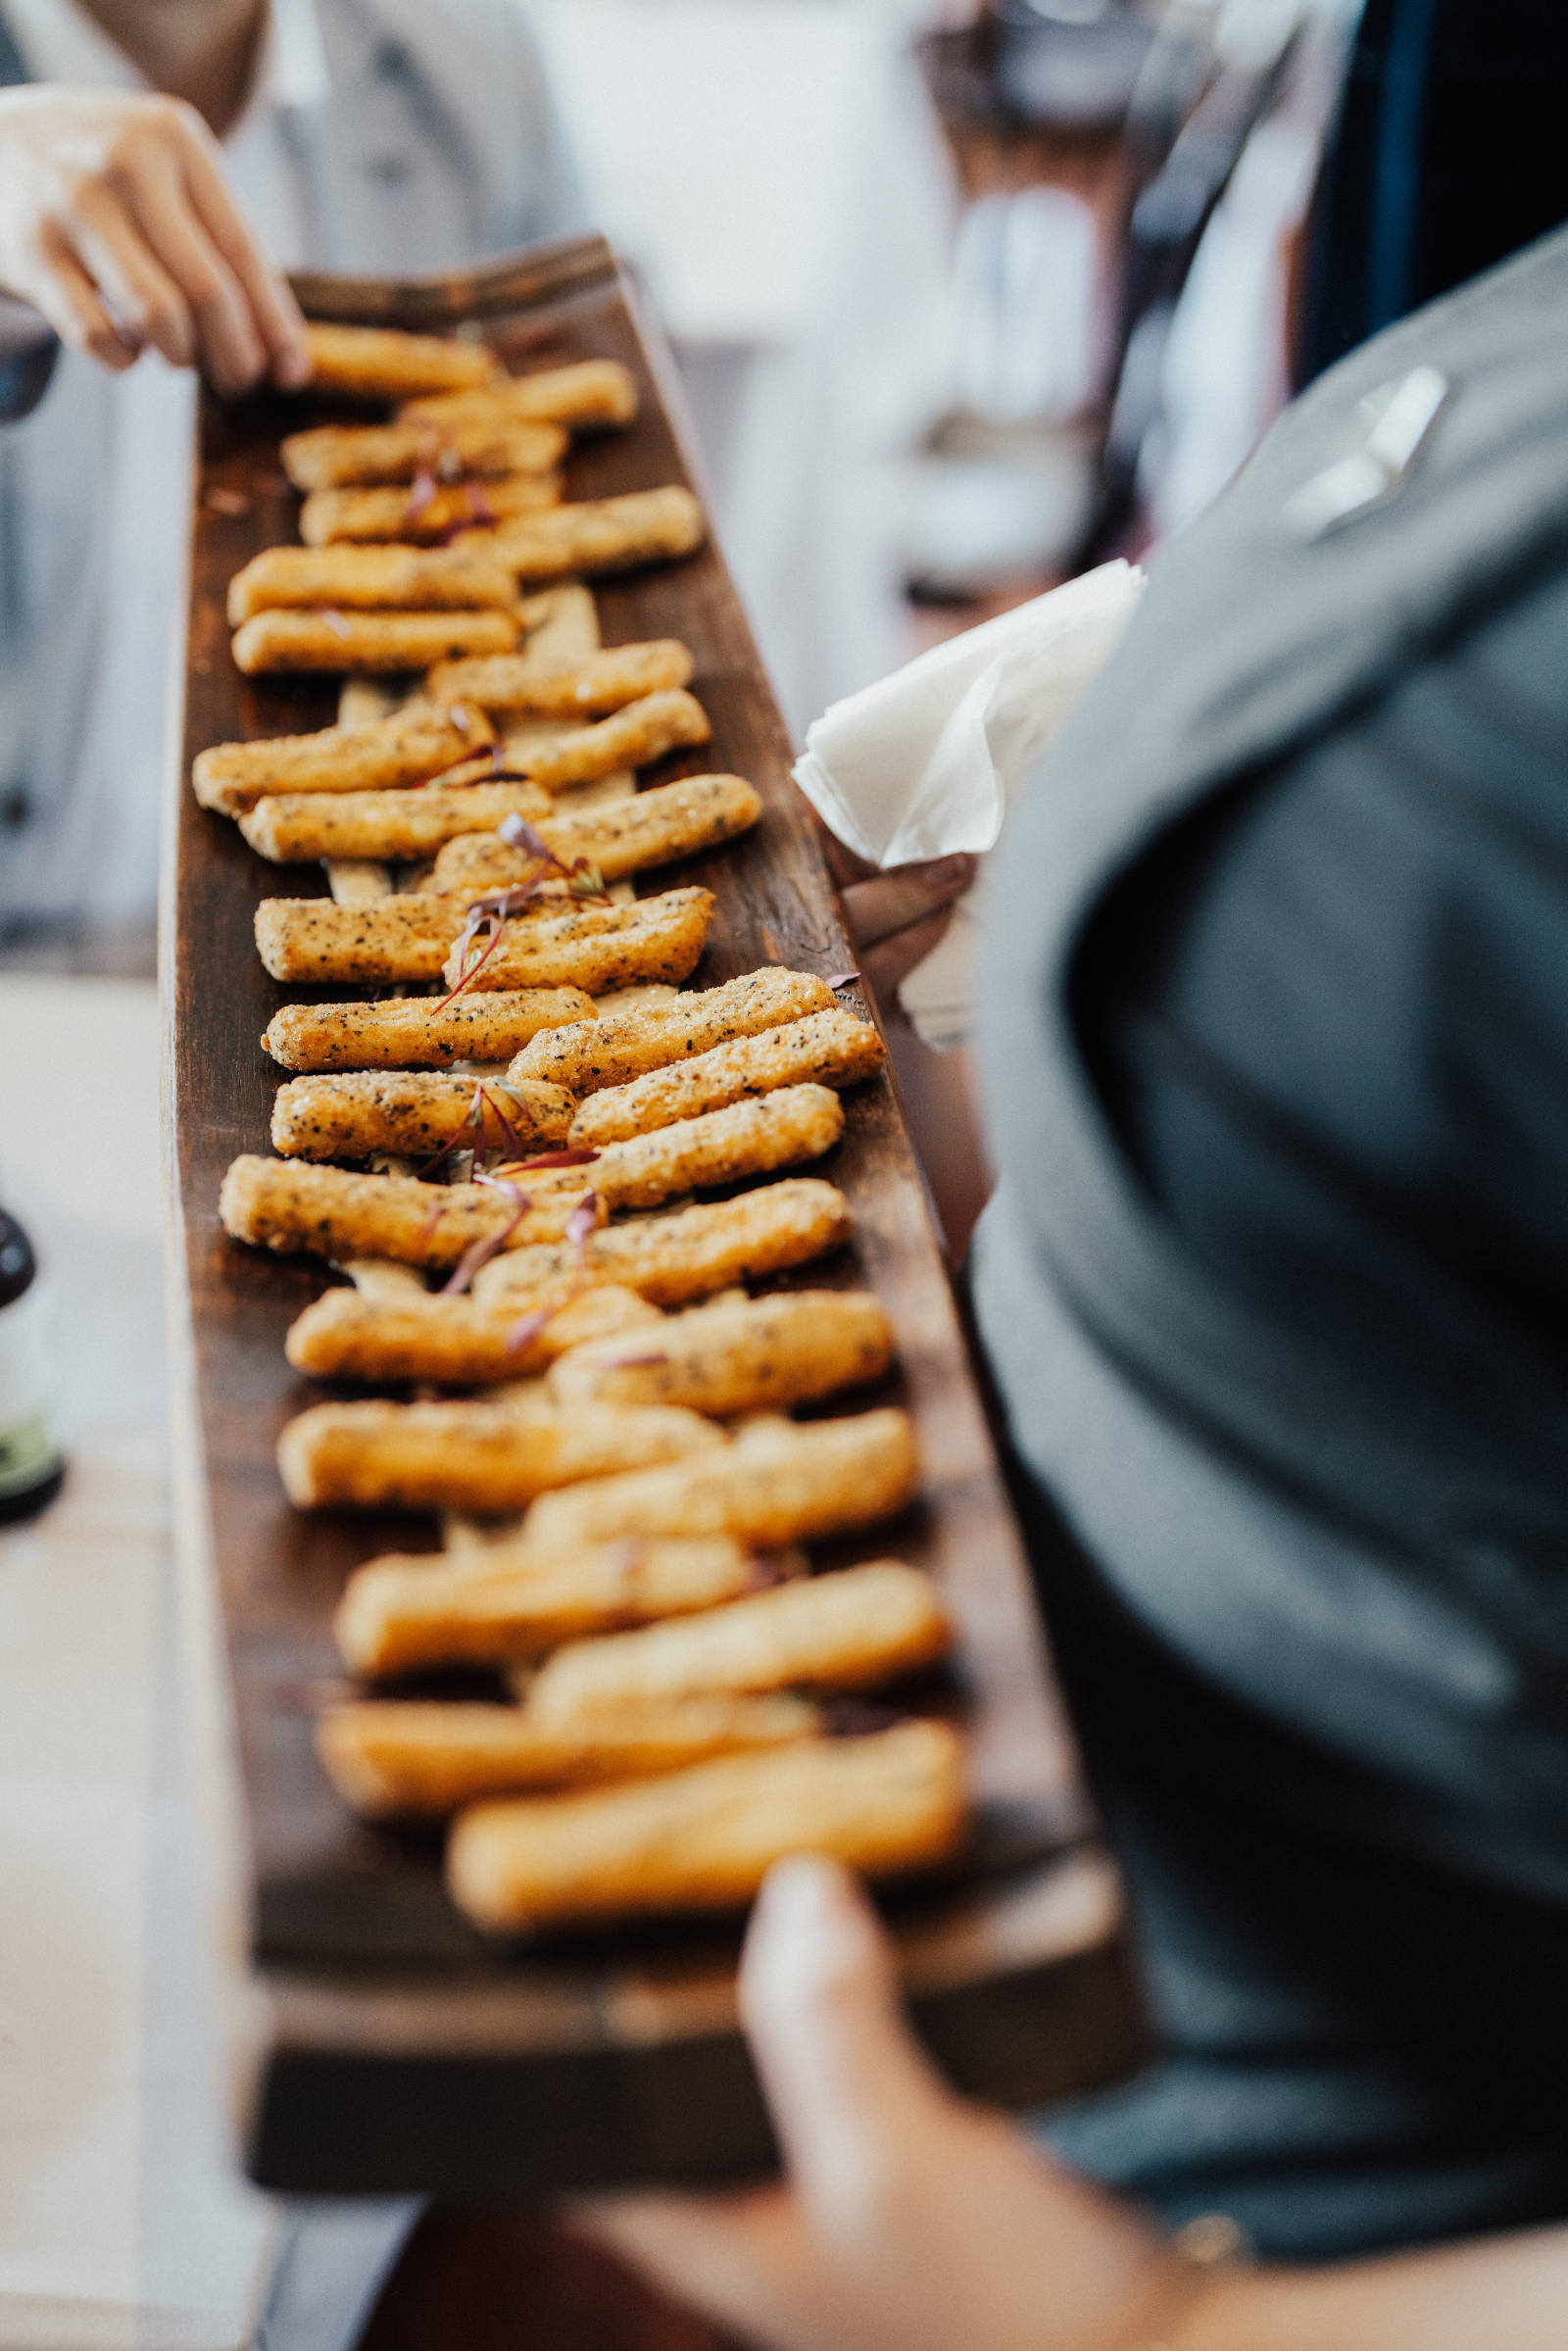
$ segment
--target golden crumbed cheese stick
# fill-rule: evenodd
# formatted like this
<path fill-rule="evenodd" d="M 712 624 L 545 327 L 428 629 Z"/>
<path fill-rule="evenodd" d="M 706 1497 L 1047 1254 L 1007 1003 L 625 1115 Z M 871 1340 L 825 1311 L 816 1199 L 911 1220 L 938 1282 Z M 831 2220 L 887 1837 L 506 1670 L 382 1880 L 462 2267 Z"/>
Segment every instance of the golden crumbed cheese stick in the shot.
<path fill-rule="evenodd" d="M 360 612 L 348 616 L 335 610 L 278 610 L 262 611 L 237 629 L 230 650 L 236 668 L 248 675 L 284 671 L 378 673 L 421 669 L 447 658 L 500 654 L 511 650 L 516 640 L 518 622 L 512 613 L 496 610 L 407 611 Z"/>
<path fill-rule="evenodd" d="M 341 487 L 314 491 L 305 501 L 298 520 L 303 545 L 314 548 L 350 544 L 440 544 L 451 534 L 459 534 L 549 509 L 562 502 L 562 478 L 557 472 L 506 475 L 478 485 L 438 484 L 430 493 L 415 496 L 407 487 Z"/>
<path fill-rule="evenodd" d="M 581 1268 L 571 1249 L 543 1246 L 525 1249 L 503 1271 L 500 1259 L 480 1271 L 474 1293 L 485 1305 L 514 1298 L 542 1304 L 567 1293 L 580 1277 L 591 1283 L 625 1285 L 662 1307 L 684 1304 L 734 1285 L 811 1260 L 848 1241 L 852 1227 L 847 1202 L 835 1187 L 814 1178 L 788 1178 L 727 1201 L 698 1204 L 668 1216 L 612 1227 L 589 1236 Z"/>
<path fill-rule="evenodd" d="M 572 1143 L 593 1147 L 635 1136 L 748 1099 L 804 1083 L 840 1087 L 851 1086 L 879 1072 L 885 1053 L 877 1028 L 838 1006 L 710 1050 L 706 1053 L 644 1075 L 624 1086 L 596 1092 L 578 1110 L 571 1129 Z"/>
<path fill-rule="evenodd" d="M 334 390 L 374 399 L 396 400 L 490 385 L 505 381 L 505 371 L 496 355 L 481 344 L 399 331 L 312 321 L 304 329 L 312 367 L 311 388 Z"/>
<path fill-rule="evenodd" d="M 537 580 L 621 570 L 687 556 L 703 544 L 708 532 L 701 504 L 687 488 L 672 485 L 596 501 L 569 502 L 538 515 L 518 517 L 475 538 L 474 544 L 522 578 Z"/>
<path fill-rule="evenodd" d="M 251 848 L 273 862 L 304 862 L 338 857 L 411 861 L 434 853 L 447 841 L 466 832 L 490 832 L 512 813 L 532 820 L 551 807 L 547 792 L 530 783 L 475 783 L 338 794 L 289 793 L 266 797 L 239 818 L 240 829 Z"/>
<path fill-rule="evenodd" d="M 456 1906 L 479 1929 L 501 1935 L 646 1914 L 741 1908 L 752 1900 L 774 1862 L 797 1852 L 823 1853 L 871 1878 L 936 1865 L 958 1848 L 965 1834 L 968 1807 L 962 1742 L 950 1725 L 912 1720 L 869 1737 L 798 1741 L 772 1752 L 728 1756 L 669 1774 L 582 1792 L 486 1801 L 461 1813 L 447 1844 L 447 1885 Z"/>
<path fill-rule="evenodd" d="M 492 1064 L 506 1059 L 543 1028 L 592 1017 L 592 1000 L 580 989 L 568 987 L 463 995 L 444 1004 L 428 997 L 284 1006 L 272 1017 L 261 1041 L 273 1059 L 295 1071 L 441 1068 L 461 1059 Z"/>
<path fill-rule="evenodd" d="M 837 1004 L 832 990 L 818 976 L 770 966 L 655 1008 L 629 1011 L 534 1039 L 513 1065 L 514 1074 L 544 1077 L 580 1096 L 627 1083 L 649 1071 L 699 1055 L 734 1038 L 752 1035 Z"/>
<path fill-rule="evenodd" d="M 564 1352 L 592 1339 L 663 1327 L 660 1311 L 629 1289 L 610 1285 L 589 1289 L 564 1304 L 535 1332 L 515 1302 L 481 1305 L 469 1298 L 409 1293 L 391 1298 L 371 1298 L 351 1287 L 328 1290 L 297 1318 L 286 1336 L 285 1350 L 290 1364 L 309 1376 L 372 1384 L 425 1382 L 446 1386 L 479 1386 L 537 1374 Z"/>
<path fill-rule="evenodd" d="M 554 855 L 568 866 L 579 857 L 593 863 L 607 883 L 701 852 L 748 830 L 761 815 L 761 801 L 753 787 L 740 777 L 718 774 L 688 778 L 654 787 L 601 807 L 553 815 L 534 826 Z M 535 862 L 498 837 L 475 834 L 458 837 L 439 853 L 430 885 L 437 892 L 467 887 L 482 892 L 500 891 L 527 878 Z"/>
<path fill-rule="evenodd" d="M 750 1552 L 726 1537 L 697 1541 L 626 1542 L 556 1555 L 526 1550 L 514 1543 L 498 1543 L 462 1560 L 432 1562 L 428 1556 L 384 1555 L 351 1574 L 334 1618 L 334 1637 L 348 1672 L 377 1680 L 444 1664 L 514 1664 L 544 1655 L 564 1642 L 718 1606 L 757 1591 L 760 1573 Z"/>
<path fill-rule="evenodd" d="M 278 1443 L 278 1466 L 288 1497 L 297 1507 L 447 1508 L 483 1514 L 514 1512 L 551 1488 L 599 1475 L 618 1461 L 660 1463 L 723 1445 L 719 1431 L 696 1414 L 669 1408 L 584 1407 L 569 1414 L 503 1401 L 396 1402 L 376 1399 L 317 1405 L 287 1424 Z"/>
<path fill-rule="evenodd" d="M 550 1392 L 564 1407 L 579 1400 L 678 1403 L 718 1418 L 761 1410 L 783 1410 L 881 1377 L 893 1355 L 893 1333 L 880 1302 L 866 1293 L 803 1291 L 700 1307 L 650 1328 L 639 1323 L 584 1342 L 560 1355 L 549 1375 Z"/>
<path fill-rule="evenodd" d="M 557 918 L 507 921 L 491 953 L 475 942 L 453 947 L 443 970 L 448 986 L 455 989 L 464 983 L 484 990 L 565 984 L 583 986 L 592 996 L 641 981 L 678 983 L 689 975 L 703 952 L 714 901 L 706 889 L 684 889 L 644 900 L 628 906 L 587 907 Z"/>
<path fill-rule="evenodd" d="M 466 1701 L 380 1700 L 333 1706 L 318 1722 L 315 1741 L 319 1760 L 340 1796 L 363 1818 L 440 1818 L 481 1798 L 532 1789 L 594 1785 L 648 1778 L 721 1755 L 778 1747 L 798 1739 L 823 1736 L 822 1712 L 808 1701 L 787 1695 L 741 1699 L 705 1697 L 654 1708 L 626 1709 L 588 1728 L 540 1726 L 520 1706 Z"/>
<path fill-rule="evenodd" d="M 771 1547 L 871 1525 L 903 1508 L 915 1494 L 919 1459 L 907 1415 L 889 1409 L 824 1422 L 751 1434 L 711 1462 L 668 1471 L 623 1474 L 585 1488 L 568 1502 L 548 1501 L 528 1519 L 528 1539 L 544 1547 L 603 1541 L 629 1534 L 733 1534 L 737 1539 Z"/>
<path fill-rule="evenodd" d="M 258 554 L 229 580 L 226 617 L 234 628 L 263 612 L 279 609 L 331 609 L 344 612 L 370 611 L 496 610 L 512 612 L 516 596 L 510 574 L 494 560 L 466 548 L 428 549 L 401 546 L 309 548 L 271 547 Z"/>
<path fill-rule="evenodd" d="M 477 417 L 499 415 L 514 419 L 557 421 L 569 427 L 622 425 L 636 418 L 639 403 L 635 377 L 620 362 L 594 360 L 506 378 L 481 391 L 426 394 L 409 399 L 402 412 L 405 418 L 452 430 Z"/>
<path fill-rule="evenodd" d="M 593 1186 L 612 1208 L 653 1207 L 678 1194 L 714 1187 L 820 1156 L 837 1144 L 843 1133 L 844 1110 L 837 1095 L 825 1087 L 804 1084 L 606 1146 L 591 1168 Z"/>
<path fill-rule="evenodd" d="M 245 1154 L 232 1161 L 221 1187 L 219 1216 L 232 1238 L 278 1251 L 308 1251 L 343 1262 L 376 1257 L 443 1269 L 455 1266 L 473 1244 L 507 1235 L 516 1209 L 511 1194 L 494 1186 L 421 1184 L 413 1178 L 355 1173 L 336 1167 Z M 536 1183 L 527 1211 L 501 1246 L 561 1236 L 587 1190 L 579 1183 L 571 1190 Z"/>
<path fill-rule="evenodd" d="M 410 420 L 381 425 L 326 426 L 287 436 L 279 448 L 283 467 L 293 487 L 309 495 L 340 488 L 411 485 L 421 471 L 430 471 L 443 483 L 453 472 L 496 476 L 549 476 L 563 464 L 569 436 L 558 423 L 521 420 L 503 410 L 441 426 Z"/>
<path fill-rule="evenodd" d="M 267 796 L 311 792 L 350 792 L 393 788 L 423 782 L 493 743 L 493 729 L 478 706 L 460 702 L 442 708 L 421 699 L 366 727 L 331 727 L 314 734 L 216 746 L 198 755 L 191 770 L 198 803 L 231 816 L 240 816 Z"/>
<path fill-rule="evenodd" d="M 366 1158 L 376 1152 L 422 1158 L 463 1136 L 482 1139 L 482 1150 L 543 1151 L 562 1143 L 571 1114 L 571 1098 L 562 1090 L 536 1081 L 531 1087 L 438 1073 L 373 1071 L 308 1075 L 289 1080 L 276 1091 L 270 1139 L 279 1154 L 319 1160 Z"/>
<path fill-rule="evenodd" d="M 648 764 L 675 749 L 707 744 L 712 728 L 700 703 L 683 689 L 648 695 L 586 726 L 570 730 L 553 741 L 508 751 L 509 762 L 550 793 Z"/>
<path fill-rule="evenodd" d="M 258 904 L 254 924 L 258 952 L 270 976 L 283 982 L 377 984 L 436 980 L 466 920 L 466 906 L 461 897 L 407 893 L 352 905 L 339 905 L 331 899 L 267 899 Z"/>
<path fill-rule="evenodd" d="M 545 1720 L 580 1716 L 598 1707 L 714 1691 L 742 1694 L 782 1689 L 865 1690 L 938 1661 L 952 1645 L 952 1627 L 931 1578 L 900 1561 L 885 1559 L 755 1592 L 693 1617 L 578 1640 L 557 1649 L 530 1686 L 529 1708 Z"/>
<path fill-rule="evenodd" d="M 693 656 L 679 640 L 665 639 L 620 645 L 583 656 L 578 661 L 564 665 L 522 654 L 489 661 L 445 663 L 432 670 L 425 684 L 428 695 L 439 703 L 459 702 L 492 711 L 561 717 L 603 715 L 650 694 L 685 687 L 693 674 Z"/>

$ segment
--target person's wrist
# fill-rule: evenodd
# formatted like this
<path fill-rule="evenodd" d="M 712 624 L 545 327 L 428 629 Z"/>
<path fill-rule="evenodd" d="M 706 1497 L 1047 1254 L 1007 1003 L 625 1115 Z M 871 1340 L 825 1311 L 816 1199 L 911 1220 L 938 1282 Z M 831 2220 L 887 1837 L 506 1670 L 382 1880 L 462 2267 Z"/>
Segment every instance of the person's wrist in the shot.
<path fill-rule="evenodd" d="M 1250 2266 L 1244 2233 L 1229 2216 L 1214 2213 L 1191 2222 L 1161 2251 L 1157 2272 L 1150 2279 L 1138 2310 L 1104 2346 L 1102 2351 L 1203 2351 L 1214 2320 Z"/>

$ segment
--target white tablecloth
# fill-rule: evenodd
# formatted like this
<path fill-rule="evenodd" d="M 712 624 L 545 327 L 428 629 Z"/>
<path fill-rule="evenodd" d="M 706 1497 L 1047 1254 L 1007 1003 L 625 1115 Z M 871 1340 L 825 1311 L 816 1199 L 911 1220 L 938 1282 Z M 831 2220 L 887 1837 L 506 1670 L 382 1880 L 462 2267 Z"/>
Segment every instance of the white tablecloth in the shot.
<path fill-rule="evenodd" d="M 153 987 L 102 980 L 0 978 L 0 1196 L 26 1223 L 58 1298 L 70 1475 L 60 1502 L 31 1526 L 0 1534 L 0 2351 L 229 2351 L 248 2340 L 268 2278 L 277 2212 L 234 2171 L 216 2089 L 207 1987 L 197 1955 L 181 1779 L 167 1480 L 158 1139 L 158 1020 Z"/>

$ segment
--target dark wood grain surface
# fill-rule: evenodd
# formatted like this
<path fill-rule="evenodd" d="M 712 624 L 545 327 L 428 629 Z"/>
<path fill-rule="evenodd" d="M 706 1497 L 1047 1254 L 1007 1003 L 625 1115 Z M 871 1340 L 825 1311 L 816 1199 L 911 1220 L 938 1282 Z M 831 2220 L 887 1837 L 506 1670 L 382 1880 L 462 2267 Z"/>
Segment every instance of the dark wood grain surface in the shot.
<path fill-rule="evenodd" d="M 229 1242 L 217 1220 L 220 1181 L 234 1154 L 264 1148 L 278 1072 L 258 1041 L 287 992 L 266 976 L 251 942 L 257 901 L 325 889 L 318 868 L 272 868 L 180 788 L 165 959 L 177 1230 L 189 1297 L 185 1458 L 196 1476 L 183 1538 L 197 1573 L 217 1581 L 230 1738 L 237 1747 L 244 1934 L 252 1998 L 251 2166 L 273 2185 L 333 2190 L 416 2187 L 484 2196 L 619 2178 L 723 2178 L 767 2160 L 770 2143 L 733 2015 L 734 1929 L 674 1927 L 503 1954 L 484 1945 L 445 1901 L 436 1842 L 357 1825 L 318 1771 L 310 1742 L 315 1712 L 340 1686 L 328 1620 L 347 1570 L 383 1547 L 432 1547 L 434 1522 L 295 1514 L 285 1502 L 272 1458 L 283 1423 L 321 1393 L 291 1373 L 281 1350 L 287 1325 L 329 1278 L 315 1261 L 274 1257 Z M 956 2078 L 988 2095 L 1021 2101 L 1087 2084 L 1124 2067 L 1136 2041 L 1114 1876 L 1099 1848 L 896 1089 L 888 1079 L 850 1095 L 844 1144 L 812 1170 L 842 1186 L 855 1211 L 855 1249 L 799 1279 L 867 1282 L 886 1304 L 899 1338 L 898 1375 L 865 1401 L 903 1400 L 916 1419 L 925 1466 L 922 1500 L 906 1521 L 828 1559 L 898 1549 L 935 1574 L 959 1626 L 959 1673 L 937 1696 L 962 1713 L 972 1742 L 979 1826 L 961 1869 L 890 1901 L 921 2025 Z M 763 823 L 742 842 L 651 878 L 655 889 L 700 880 L 718 896 L 699 987 L 774 960 L 830 975 L 853 961 L 808 811 L 789 779 L 791 747 L 719 552 L 598 586 L 604 642 L 675 635 L 689 644 L 715 739 L 703 756 L 665 762 L 644 780 L 723 767 L 748 776 L 763 796 Z M 311 283 L 317 311 L 420 322 L 475 316 L 514 369 L 605 354 L 638 373 L 645 406 L 633 429 L 575 444 L 566 494 L 577 499 L 692 478 L 667 366 L 604 250 L 588 244 L 488 278 L 404 291 Z M 223 602 L 229 576 L 261 547 L 295 539 L 297 503 L 277 465 L 280 434 L 332 414 L 322 401 L 260 400 L 228 409 L 207 401 L 196 497 L 183 771 L 206 745 L 329 724 L 335 689 L 307 679 L 243 679 L 230 661 Z"/>
<path fill-rule="evenodd" d="M 657 2296 L 610 2257 L 543 2218 L 507 2213 L 431 2211 L 421 2216 L 380 2294 L 356 2351 L 741 2351 L 703 2321 Z"/>

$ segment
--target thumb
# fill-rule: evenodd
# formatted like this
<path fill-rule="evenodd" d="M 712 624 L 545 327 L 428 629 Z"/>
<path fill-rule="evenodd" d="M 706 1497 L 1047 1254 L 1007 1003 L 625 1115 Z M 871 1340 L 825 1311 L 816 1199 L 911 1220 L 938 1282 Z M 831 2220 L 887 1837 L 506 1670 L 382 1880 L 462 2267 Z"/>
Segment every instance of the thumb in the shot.
<path fill-rule="evenodd" d="M 914 2141 L 914 2127 L 947 2103 L 948 2092 L 904 2022 L 892 1947 L 859 1887 L 841 1867 L 819 1856 L 801 1855 L 776 1864 L 763 1885 L 748 1934 L 739 1986 L 741 2014 L 791 2176 L 808 2205 L 841 2218 L 844 2199 L 859 2199 L 885 2175 L 890 2158 Z"/>

